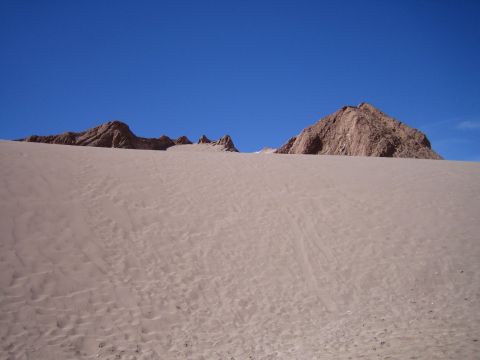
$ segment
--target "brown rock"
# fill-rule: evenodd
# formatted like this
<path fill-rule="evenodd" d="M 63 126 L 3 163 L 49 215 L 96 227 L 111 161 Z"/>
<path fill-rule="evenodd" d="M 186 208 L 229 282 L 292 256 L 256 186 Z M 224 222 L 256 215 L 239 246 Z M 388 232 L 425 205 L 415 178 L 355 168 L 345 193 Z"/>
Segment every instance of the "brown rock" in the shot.
<path fill-rule="evenodd" d="M 19 141 L 22 141 L 84 146 L 138 149 L 164 150 L 175 145 L 185 145 L 193 143 L 185 136 L 181 136 L 174 141 L 166 135 L 156 138 L 147 138 L 137 137 L 129 128 L 127 124 L 119 121 L 112 121 L 82 132 L 68 132 L 57 135 L 41 136 L 33 135 Z M 226 135 L 217 141 L 212 141 L 204 135 L 198 141 L 199 144 L 205 144 L 222 146 L 224 151 L 238 152 L 234 145 L 230 136 Z"/>
<path fill-rule="evenodd" d="M 182 136 L 178 138 L 174 141 L 176 145 L 181 145 L 192 144 L 192 143 L 186 136 Z"/>
<path fill-rule="evenodd" d="M 211 143 L 213 142 L 204 135 L 202 135 L 198 141 L 198 144 L 204 144 Z"/>
<path fill-rule="evenodd" d="M 21 141 L 71 145 L 101 147 L 125 148 L 132 149 L 142 149 L 165 150 L 169 147 L 176 145 L 170 138 L 164 135 L 159 138 L 144 138 L 135 136 L 131 131 L 126 123 L 118 121 L 111 121 L 83 132 L 68 132 L 63 134 L 46 136 L 41 136 L 33 135 L 21 140 Z"/>
<path fill-rule="evenodd" d="M 238 151 L 235 147 L 233 141 L 229 135 L 226 135 L 221 138 L 217 141 L 213 143 L 216 145 L 220 145 L 224 147 L 225 149 L 225 151 L 238 152 Z"/>
<path fill-rule="evenodd" d="M 282 154 L 314 154 L 337 155 L 366 156 L 407 158 L 442 159 L 438 154 L 431 149 L 430 142 L 424 134 L 388 116 L 370 104 L 363 103 L 358 106 L 346 106 L 334 113 L 322 119 L 313 125 L 305 129 L 297 136 L 292 138 L 275 152 Z"/>
<path fill-rule="evenodd" d="M 213 141 L 208 138 L 204 135 L 203 134 L 199 140 L 198 139 L 198 144 L 206 144 L 214 146 L 219 146 L 223 147 L 222 151 L 238 152 L 238 151 L 235 147 L 233 142 L 230 136 L 229 135 L 225 135 L 218 140 L 217 141 Z"/>

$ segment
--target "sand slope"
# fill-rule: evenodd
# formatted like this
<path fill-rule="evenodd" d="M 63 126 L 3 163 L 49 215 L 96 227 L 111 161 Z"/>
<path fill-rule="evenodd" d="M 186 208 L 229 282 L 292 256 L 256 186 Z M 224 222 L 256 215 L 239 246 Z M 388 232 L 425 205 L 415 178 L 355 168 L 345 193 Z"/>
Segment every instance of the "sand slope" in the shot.
<path fill-rule="evenodd" d="M 230 151 L 225 146 L 212 143 L 213 144 L 206 144 L 203 143 L 199 144 L 186 144 L 176 145 L 171 147 L 166 150 L 168 151 L 172 151 L 179 152 L 177 151 L 188 152 L 221 152 Z"/>
<path fill-rule="evenodd" d="M 289 155 L 240 154 L 219 152 L 169 152 L 94 148 L 25 143 L 0 142 L 1 207 L 0 278 L 0 359 L 262 359 L 477 359 L 480 349 L 480 164 L 443 161 Z"/>

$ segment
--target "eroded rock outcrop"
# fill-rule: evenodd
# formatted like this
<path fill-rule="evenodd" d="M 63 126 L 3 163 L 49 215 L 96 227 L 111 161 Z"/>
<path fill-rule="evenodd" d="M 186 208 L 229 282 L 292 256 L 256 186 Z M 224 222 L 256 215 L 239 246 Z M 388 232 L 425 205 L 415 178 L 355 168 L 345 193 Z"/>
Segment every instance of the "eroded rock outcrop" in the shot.
<path fill-rule="evenodd" d="M 192 144 L 192 142 L 188 139 L 189 138 L 185 136 L 181 136 L 174 141 L 176 145 L 183 145 Z"/>
<path fill-rule="evenodd" d="M 209 139 L 206 135 L 202 135 L 198 141 L 198 144 L 209 144 L 207 145 L 222 147 L 222 151 L 238 152 L 238 151 L 234 145 L 233 141 L 229 135 L 225 135 L 218 140 L 217 141 L 213 141 Z"/>
<path fill-rule="evenodd" d="M 137 137 L 130 129 L 127 124 L 120 121 L 111 121 L 101 125 L 82 132 L 67 132 L 62 134 L 45 136 L 32 135 L 24 139 L 19 139 L 21 141 L 83 146 L 137 149 L 165 150 L 176 145 L 191 145 L 192 143 L 186 136 L 182 136 L 173 141 L 169 136 L 163 135 L 158 138 L 147 138 Z M 221 147 L 223 151 L 227 151 L 238 152 L 234 145 L 230 136 L 226 135 L 215 142 L 210 140 L 203 134 L 198 143 Z"/>
<path fill-rule="evenodd" d="M 208 138 L 207 139 L 206 135 L 202 135 L 198 141 L 198 144 L 208 144 L 213 142 Z"/>
<path fill-rule="evenodd" d="M 443 159 L 431 149 L 431 145 L 425 134 L 402 123 L 385 114 L 368 103 L 363 103 L 358 106 L 346 106 L 332 114 L 327 116 L 311 126 L 305 129 L 297 136 L 293 137 L 275 152 L 282 154 L 317 154 L 386 157 L 433 159 Z"/>
<path fill-rule="evenodd" d="M 141 149 L 164 150 L 175 145 L 172 139 L 164 135 L 158 138 L 144 138 L 135 136 L 126 123 L 118 121 L 111 121 L 83 132 L 68 132 L 57 135 L 41 136 L 33 135 L 21 140 L 22 141 L 83 146 L 123 148 L 132 149 Z"/>
<path fill-rule="evenodd" d="M 233 141 L 229 135 L 225 135 L 214 143 L 215 145 L 222 146 L 224 147 L 226 151 L 238 152 L 238 150 L 236 149 L 234 144 Z"/>

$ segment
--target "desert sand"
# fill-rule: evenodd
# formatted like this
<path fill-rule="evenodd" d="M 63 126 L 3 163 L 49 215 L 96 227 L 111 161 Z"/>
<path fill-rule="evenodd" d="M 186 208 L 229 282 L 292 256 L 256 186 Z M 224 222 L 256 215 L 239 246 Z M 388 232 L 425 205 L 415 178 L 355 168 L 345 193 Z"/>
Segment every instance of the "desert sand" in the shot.
<path fill-rule="evenodd" d="M 201 143 L 199 144 L 195 144 L 175 145 L 173 146 L 168 148 L 167 151 L 172 151 L 179 152 L 177 151 L 188 152 L 224 152 L 229 150 L 224 146 L 222 145 L 212 144 L 207 144 Z"/>
<path fill-rule="evenodd" d="M 236 359 L 478 359 L 480 355 L 480 163 L 334 156 L 246 154 L 219 152 L 124 150 L 2 141 L 0 145 L 1 202 L 0 281 L 0 359 Z"/>

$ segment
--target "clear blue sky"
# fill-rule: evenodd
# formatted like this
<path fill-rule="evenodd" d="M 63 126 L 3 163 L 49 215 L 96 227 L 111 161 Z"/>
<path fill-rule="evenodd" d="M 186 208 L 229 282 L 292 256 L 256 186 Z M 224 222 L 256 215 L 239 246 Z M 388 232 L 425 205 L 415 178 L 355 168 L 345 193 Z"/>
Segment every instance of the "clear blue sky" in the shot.
<path fill-rule="evenodd" d="M 124 120 L 137 135 L 149 137 L 186 135 L 194 141 L 203 133 L 214 139 L 229 132 L 240 151 L 254 151 L 266 146 L 277 147 L 307 126 L 344 105 L 356 105 L 364 100 L 404 122 L 425 132 L 438 152 L 448 159 L 480 160 L 480 1 L 406 1 L 280 1 L 231 1 L 227 0 L 171 1 L 97 1 L 0 0 L 0 138 L 13 139 L 32 134 L 48 134 L 83 130 L 112 119 Z"/>

